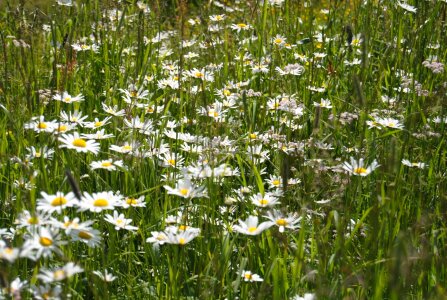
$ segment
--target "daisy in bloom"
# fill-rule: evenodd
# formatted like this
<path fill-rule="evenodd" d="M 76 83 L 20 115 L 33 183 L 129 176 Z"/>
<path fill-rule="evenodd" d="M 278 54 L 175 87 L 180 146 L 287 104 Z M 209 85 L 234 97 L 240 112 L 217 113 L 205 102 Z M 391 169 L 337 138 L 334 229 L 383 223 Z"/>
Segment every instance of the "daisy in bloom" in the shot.
<path fill-rule="evenodd" d="M 238 219 L 239 225 L 233 225 L 232 229 L 237 232 L 240 233 L 248 235 L 257 235 L 261 233 L 263 231 L 273 226 L 273 222 L 264 222 L 260 224 L 258 224 L 258 217 L 256 216 L 249 216 L 245 221 L 239 220 Z"/>
<path fill-rule="evenodd" d="M 24 124 L 24 128 L 33 130 L 38 133 L 43 132 L 53 132 L 56 127 L 56 123 L 55 123 L 51 121 L 45 121 L 45 117 L 43 115 L 41 116 L 32 118 L 31 122 Z"/>
<path fill-rule="evenodd" d="M 166 237 L 166 243 L 171 244 L 177 244 L 182 246 L 188 243 L 198 236 L 200 233 L 200 231 L 194 230 L 180 230 L 174 231 L 176 230 L 167 230 L 165 231 Z"/>
<path fill-rule="evenodd" d="M 121 160 L 113 161 L 115 160 L 107 159 L 109 160 L 93 161 L 90 165 L 90 166 L 92 170 L 99 169 L 105 169 L 111 171 L 115 171 L 115 170 L 124 168 L 123 161 Z"/>
<path fill-rule="evenodd" d="M 121 153 L 126 154 L 134 152 L 138 149 L 139 144 L 136 142 L 131 142 L 133 143 L 126 142 L 121 146 L 115 145 L 111 145 L 109 150 Z"/>
<path fill-rule="evenodd" d="M 65 91 L 64 92 L 60 94 L 56 94 L 53 96 L 53 100 L 60 101 L 66 103 L 70 103 L 84 101 L 84 97 L 82 94 L 78 94 L 78 95 L 74 97 L 69 94 Z"/>
<path fill-rule="evenodd" d="M 317 299 L 315 295 L 316 294 L 310 293 L 305 293 L 303 297 L 299 296 L 300 295 L 296 295 L 290 300 L 315 300 Z"/>
<path fill-rule="evenodd" d="M 135 103 L 136 100 L 143 99 L 147 99 L 148 94 L 149 96 L 149 91 L 144 89 L 144 86 L 142 86 L 138 89 L 135 85 L 130 85 L 128 89 L 120 89 L 118 90 L 124 94 L 123 100 L 128 104 Z"/>
<path fill-rule="evenodd" d="M 319 103 L 317 102 L 315 102 L 313 103 L 315 107 L 326 108 L 330 109 L 331 107 L 332 109 L 332 105 L 330 101 L 331 100 L 325 99 L 321 99 Z"/>
<path fill-rule="evenodd" d="M 97 119 L 96 117 L 94 122 L 86 122 L 84 123 L 84 127 L 94 129 L 102 127 L 108 124 L 111 118 L 111 116 L 109 116 L 105 118 L 102 120 Z"/>
<path fill-rule="evenodd" d="M 45 146 L 41 147 L 43 148 L 38 149 L 33 146 L 29 147 L 27 147 L 27 151 L 30 153 L 26 155 L 27 158 L 31 160 L 32 159 L 39 158 L 52 159 L 54 152 L 54 150 Z"/>
<path fill-rule="evenodd" d="M 125 109 L 119 110 L 117 105 L 111 106 L 109 106 L 104 103 L 102 103 L 102 107 L 105 112 L 114 116 L 119 117 L 126 115 L 125 114 Z"/>
<path fill-rule="evenodd" d="M 402 159 L 402 164 L 406 165 L 405 166 L 418 168 L 421 169 L 425 168 L 425 163 L 421 162 L 410 162 L 410 161 L 406 159 Z"/>
<path fill-rule="evenodd" d="M 374 121 L 377 123 L 381 126 L 396 129 L 400 129 L 400 130 L 404 129 L 404 127 L 403 125 L 399 120 L 391 118 L 378 118 Z"/>
<path fill-rule="evenodd" d="M 132 219 L 126 219 L 124 215 L 122 213 L 118 215 L 118 212 L 116 210 L 113 212 L 113 216 L 109 214 L 106 214 L 104 219 L 108 222 L 114 225 L 116 230 L 124 229 L 129 230 L 136 230 L 139 228 L 137 227 L 129 225 L 132 221 Z"/>
<path fill-rule="evenodd" d="M 237 31 L 238 33 L 242 30 L 248 30 L 252 28 L 252 26 L 248 24 L 242 23 L 236 23 L 238 24 L 233 24 L 229 27 L 232 29 Z"/>
<path fill-rule="evenodd" d="M 77 151 L 78 152 L 84 152 L 82 153 L 93 152 L 91 153 L 96 154 L 99 152 L 100 144 L 93 140 L 86 140 L 80 137 L 78 132 L 74 132 L 73 134 L 64 134 L 58 139 L 61 143 L 60 147 L 63 148 L 73 149 Z"/>
<path fill-rule="evenodd" d="M 40 300 L 49 300 L 49 299 L 53 300 L 61 299 L 62 289 L 60 285 L 56 285 L 44 284 L 46 285 L 36 286 L 32 286 L 33 299 Z M 66 1 L 68 0 L 63 0 Z"/>
<path fill-rule="evenodd" d="M 194 69 L 187 71 L 185 71 L 185 75 L 189 77 L 194 78 L 200 79 L 204 81 L 210 81 L 210 82 L 214 81 L 214 78 L 212 74 L 204 69 L 198 70 L 200 69 L 195 68 Z"/>
<path fill-rule="evenodd" d="M 70 131 L 76 128 L 76 124 L 69 123 L 65 122 L 58 122 L 54 121 L 56 125 L 55 129 L 53 133 L 58 134 L 65 133 Z"/>
<path fill-rule="evenodd" d="M 82 138 L 95 140 L 108 139 L 114 137 L 114 135 L 112 134 L 107 134 L 104 129 L 101 129 L 96 132 L 91 134 L 87 134 L 83 133 L 81 135 Z"/>
<path fill-rule="evenodd" d="M 144 195 L 138 198 L 128 197 L 124 197 L 122 201 L 121 205 L 123 208 L 136 207 L 145 207 L 146 205 L 145 201 L 144 203 L 145 198 Z"/>
<path fill-rule="evenodd" d="M 194 198 L 207 197 L 207 194 L 204 186 L 198 187 L 193 186 L 192 182 L 191 181 L 188 177 L 186 177 L 182 179 L 179 179 L 174 189 L 169 186 L 165 185 L 164 187 L 168 192 L 168 194 L 176 195 L 185 198 Z"/>
<path fill-rule="evenodd" d="M 36 277 L 46 283 L 56 282 L 57 281 L 61 281 L 74 275 L 75 274 L 80 273 L 84 271 L 83 269 L 72 262 L 70 262 L 61 268 L 55 269 L 54 270 L 42 269 L 40 270 L 40 274 Z"/>
<path fill-rule="evenodd" d="M 28 210 L 24 210 L 15 221 L 14 223 L 17 224 L 18 229 L 19 228 L 26 227 L 26 228 L 35 227 L 42 225 L 48 222 L 49 218 L 48 214 L 44 213 L 34 212 L 32 215 Z"/>
<path fill-rule="evenodd" d="M 160 155 L 159 158 L 161 160 L 160 163 L 163 167 L 167 167 L 182 168 L 184 160 L 184 158 L 182 158 L 180 154 L 176 153 L 164 153 Z"/>
<path fill-rule="evenodd" d="M 277 34 L 279 35 L 276 35 L 276 36 L 272 38 L 272 43 L 276 45 L 277 46 L 283 46 L 286 42 L 286 38 L 281 36 L 281 35 Z"/>
<path fill-rule="evenodd" d="M 7 299 L 22 299 L 21 296 L 21 292 L 27 285 L 27 280 L 21 281 L 19 277 L 17 277 L 11 282 L 10 282 L 9 286 L 5 289 L 4 290 L 12 297 Z M 3 296 L 2 291 L 1 289 L 0 292 L 0 297 Z"/>
<path fill-rule="evenodd" d="M 350 163 L 346 162 L 343 163 L 342 168 L 349 173 L 353 175 L 360 176 L 365 176 L 369 175 L 372 171 L 376 169 L 379 165 L 376 160 L 373 161 L 369 167 L 364 164 L 364 160 L 365 159 L 361 158 L 358 160 L 354 159 L 356 158 L 351 157 L 350 159 Z"/>
<path fill-rule="evenodd" d="M 94 222 L 89 220 L 81 223 L 80 224 L 80 219 L 77 217 L 71 220 L 68 216 L 64 216 L 63 220 L 61 221 L 54 219 L 51 220 L 51 224 L 57 228 L 63 229 L 68 236 L 70 234 L 72 230 L 77 230 L 88 229 L 93 223 Z"/>
<path fill-rule="evenodd" d="M 241 274 L 241 276 L 244 280 L 246 282 L 262 282 L 263 280 L 259 275 L 255 274 L 250 271 L 243 270 Z"/>
<path fill-rule="evenodd" d="M 72 48 L 76 51 L 86 51 L 90 50 L 96 53 L 100 52 L 99 51 L 99 46 L 95 44 L 90 45 L 83 43 L 76 43 L 72 45 Z"/>
<path fill-rule="evenodd" d="M 273 195 L 273 194 L 267 192 L 265 195 L 260 194 L 262 193 L 257 193 L 256 195 L 252 195 L 250 198 L 253 204 L 259 207 L 270 207 L 274 205 L 279 204 L 278 198 L 274 196 Z"/>
<path fill-rule="evenodd" d="M 266 181 L 269 186 L 269 188 L 281 188 L 282 182 L 282 178 L 280 176 L 270 175 L 269 179 L 266 180 Z"/>
<path fill-rule="evenodd" d="M 92 212 L 100 212 L 104 210 L 113 210 L 117 206 L 119 206 L 120 202 L 120 197 L 115 195 L 113 192 L 109 191 L 110 192 L 103 192 L 90 194 L 86 192 L 84 192 L 81 202 L 79 204 L 80 207 L 79 211 L 84 211 L 88 210 Z"/>
<path fill-rule="evenodd" d="M 59 255 L 62 255 L 62 252 L 59 247 L 67 242 L 62 241 L 59 234 L 57 230 L 51 230 L 44 227 L 40 227 L 38 231 L 36 231 L 24 242 L 20 256 L 23 257 L 27 257 L 33 260 L 38 260 L 41 256 L 45 258 L 50 256 L 53 252 Z"/>
<path fill-rule="evenodd" d="M 167 236 L 164 232 L 152 231 L 151 234 L 152 236 L 146 239 L 146 242 L 149 243 L 154 244 L 152 245 L 157 246 L 165 244 L 167 241 Z"/>
<path fill-rule="evenodd" d="M 93 248 L 97 246 L 101 243 L 101 239 L 99 230 L 88 227 L 88 228 L 79 229 L 73 230 L 71 231 L 70 236 L 71 237 L 73 241 L 80 241 L 84 243 L 89 247 Z"/>
<path fill-rule="evenodd" d="M 110 282 L 114 281 L 117 277 L 116 277 L 111 273 L 109 273 L 105 268 L 104 272 L 98 271 L 93 271 L 93 275 L 94 274 L 99 277 L 104 281 L 106 282 Z"/>
<path fill-rule="evenodd" d="M 222 14 L 220 15 L 212 15 L 209 17 L 211 21 L 215 22 L 219 22 L 224 20 L 226 17 L 226 15 Z"/>
<path fill-rule="evenodd" d="M 286 228 L 291 229 L 293 230 L 300 227 L 298 223 L 301 221 L 301 217 L 299 217 L 297 213 L 289 213 L 286 217 L 281 211 L 277 210 L 272 210 L 274 211 L 269 211 L 268 210 L 267 215 L 264 216 L 272 222 L 279 227 L 279 232 L 283 233 L 285 229 Z"/>
<path fill-rule="evenodd" d="M 0 261 L 3 260 L 5 260 L 9 262 L 10 263 L 12 263 L 18 258 L 19 254 L 19 249 L 6 246 L 6 243 L 1 240 L 0 241 Z"/>
<path fill-rule="evenodd" d="M 54 212 L 60 213 L 67 207 L 77 206 L 78 202 L 73 192 L 69 192 L 67 195 L 62 192 L 58 192 L 54 195 L 49 195 L 45 192 L 40 192 L 43 198 L 37 199 L 37 210 L 43 211 L 50 214 Z"/>
<path fill-rule="evenodd" d="M 68 113 L 68 114 L 64 111 L 61 112 L 60 116 L 62 120 L 63 121 L 68 122 L 75 123 L 81 126 L 85 125 L 84 124 L 84 120 L 89 116 L 83 116 L 81 111 L 76 110 L 72 113 Z"/>
<path fill-rule="evenodd" d="M 415 13 L 417 12 L 417 8 L 415 8 L 415 7 L 404 2 L 397 2 L 397 5 L 402 8 L 406 11 L 408 12 Z"/>

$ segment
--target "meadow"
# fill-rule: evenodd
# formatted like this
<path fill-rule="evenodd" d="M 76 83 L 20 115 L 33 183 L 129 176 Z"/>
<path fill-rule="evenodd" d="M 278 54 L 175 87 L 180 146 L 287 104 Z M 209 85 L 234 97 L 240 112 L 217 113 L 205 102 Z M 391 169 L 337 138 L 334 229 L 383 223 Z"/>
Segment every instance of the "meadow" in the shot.
<path fill-rule="evenodd" d="M 0 299 L 447 299 L 447 183 L 446 168 L 447 80 L 444 65 L 447 53 L 447 1 L 323 0 L 200 0 L 102 1 L 98 0 L 4 1 L 0 5 Z"/>

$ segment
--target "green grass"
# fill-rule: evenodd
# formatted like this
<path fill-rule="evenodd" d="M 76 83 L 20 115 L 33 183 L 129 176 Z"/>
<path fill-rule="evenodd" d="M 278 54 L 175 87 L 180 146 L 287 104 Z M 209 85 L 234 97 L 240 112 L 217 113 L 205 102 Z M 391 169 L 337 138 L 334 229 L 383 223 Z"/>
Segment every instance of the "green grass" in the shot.
<path fill-rule="evenodd" d="M 48 284 L 55 294 L 60 288 L 61 298 L 96 299 L 292 299 L 310 292 L 320 299 L 446 299 L 446 218 L 447 204 L 445 125 L 446 71 L 434 72 L 427 63 L 446 62 L 446 2 L 408 2 L 418 9 L 414 13 L 390 1 L 285 1 L 280 7 L 257 1 L 220 1 L 227 9 L 210 1 L 166 1 L 149 1 L 149 11 L 141 10 L 134 1 L 78 1 L 74 7 L 57 6 L 54 1 L 34 1 L 21 6 L 12 1 L 2 2 L 0 13 L 0 241 L 0 299 L 19 294 L 25 299 L 35 297 L 45 285 L 45 270 L 53 271 L 73 261 L 83 271 Z M 115 194 L 98 197 L 107 201 L 142 198 L 145 207 L 119 207 L 102 211 L 98 201 L 95 213 L 72 199 L 73 206 L 50 213 L 53 222 L 39 213 L 45 194 L 80 192 L 85 206 L 90 194 L 110 191 Z M 98 153 L 81 153 L 82 147 L 67 149 L 58 130 L 45 132 L 45 127 L 68 125 L 60 115 L 80 110 L 90 125 L 73 124 L 69 133 L 95 133 L 100 121 L 107 121 L 101 129 L 114 137 L 98 140 Z M 261 223 L 269 220 L 264 216 L 274 212 L 301 218 L 293 229 L 278 230 L 284 219 L 256 235 L 238 234 L 237 222 L 256 215 Z M 55 229 L 64 244 L 44 257 L 37 252 L 37 248 L 49 249 L 48 237 L 31 247 L 32 236 L 42 237 L 42 229 Z M 104 218 L 114 210 L 128 218 L 135 230 L 118 229 Z M 92 221 L 86 228 L 56 229 L 65 218 Z M 113 171 L 92 168 L 92 162 L 110 159 L 123 163 Z M 82 102 L 66 103 L 52 97 L 65 91 L 74 96 L 83 94 Z M 75 239 L 87 231 L 99 235 L 96 247 Z M 137 141 L 135 153 L 119 153 L 111 147 Z M 158 246 L 145 240 L 164 230 L 162 238 L 178 238 Z M 31 155 L 30 147 L 54 149 L 52 157 Z M 252 200 L 260 193 L 257 203 L 267 203 L 271 194 L 280 201 L 273 207 L 258 207 Z M 9 286 L 18 277 L 25 282 L 22 290 L 13 293 Z M 264 281 L 244 281 L 243 270 L 259 275 Z M 93 272 L 106 270 L 117 278 L 106 282 Z M 128 125 L 136 118 L 150 125 L 146 131 Z M 123 110 L 123 115 L 115 116 L 104 110 L 103 104 Z M 192 185 L 177 189 L 177 195 L 168 192 L 186 178 Z M 198 189 L 208 196 L 185 197 L 188 190 Z M 300 74 L 281 75 L 277 69 L 301 70 Z M 73 45 L 98 46 L 97 51 L 76 49 Z M 31 123 L 43 116 L 40 133 Z M 140 100 L 135 92 L 141 88 L 148 93 Z M 365 162 L 347 171 L 352 160 Z M 248 24 L 239 33 L 231 25 Z M 213 21 L 209 16 L 225 15 L 222 21 Z M 192 239 L 177 235 L 185 229 Z M 20 253 L 8 259 L 12 250 Z M 164 152 L 174 154 L 166 159 Z"/>

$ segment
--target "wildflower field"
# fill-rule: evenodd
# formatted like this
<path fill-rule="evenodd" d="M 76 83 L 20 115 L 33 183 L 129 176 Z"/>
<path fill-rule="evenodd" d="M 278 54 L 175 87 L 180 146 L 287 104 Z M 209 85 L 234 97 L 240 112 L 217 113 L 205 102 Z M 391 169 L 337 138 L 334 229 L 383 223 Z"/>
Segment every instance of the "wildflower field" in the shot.
<path fill-rule="evenodd" d="M 74 0 L 26 1 L 0 0 L 0 299 L 447 299 L 447 180 L 446 171 L 447 79 L 444 65 L 447 55 L 447 1 L 324 0 L 150 0 L 144 1 Z"/>

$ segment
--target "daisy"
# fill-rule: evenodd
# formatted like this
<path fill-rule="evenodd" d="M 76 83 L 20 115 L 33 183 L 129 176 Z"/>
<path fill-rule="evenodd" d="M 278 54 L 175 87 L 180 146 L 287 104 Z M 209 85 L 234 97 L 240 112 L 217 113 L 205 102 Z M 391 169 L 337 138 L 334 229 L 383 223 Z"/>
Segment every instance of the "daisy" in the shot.
<path fill-rule="evenodd" d="M 386 127 L 396 129 L 400 129 L 400 130 L 404 129 L 404 127 L 403 125 L 399 120 L 391 118 L 377 118 L 375 121 L 375 122 L 384 127 Z"/>
<path fill-rule="evenodd" d="M 269 179 L 266 180 L 266 181 L 269 186 L 269 188 L 281 188 L 282 180 L 282 178 L 280 176 L 270 175 Z"/>
<path fill-rule="evenodd" d="M 104 129 L 101 129 L 96 132 L 91 134 L 87 134 L 83 133 L 81 135 L 82 138 L 95 140 L 108 139 L 114 137 L 114 135 L 112 134 L 107 134 Z"/>
<path fill-rule="evenodd" d="M 272 38 L 272 43 L 276 45 L 277 46 L 283 46 L 286 42 L 286 38 L 285 38 L 278 34 L 277 36 L 276 34 L 276 36 Z"/>
<path fill-rule="evenodd" d="M 102 127 L 108 124 L 111 118 L 111 116 L 109 116 L 105 118 L 102 120 L 97 119 L 96 117 L 94 122 L 85 122 L 84 127 L 94 129 Z"/>
<path fill-rule="evenodd" d="M 425 163 L 421 162 L 410 162 L 410 161 L 406 159 L 402 159 L 402 164 L 409 167 L 413 167 L 421 169 L 425 168 Z"/>
<path fill-rule="evenodd" d="M 258 217 L 256 216 L 249 216 L 245 221 L 239 220 L 238 219 L 239 225 L 233 225 L 232 229 L 237 232 L 240 233 L 248 235 L 257 235 L 261 233 L 263 231 L 273 226 L 273 222 L 264 222 L 258 225 Z"/>
<path fill-rule="evenodd" d="M 32 159 L 39 158 L 52 159 L 54 152 L 54 150 L 45 146 L 39 149 L 37 149 L 33 146 L 29 147 L 27 147 L 27 151 L 30 153 L 26 155 L 27 158 L 31 160 Z"/>
<path fill-rule="evenodd" d="M 24 227 L 29 228 L 33 227 L 36 228 L 36 227 L 44 224 L 49 221 L 49 217 L 48 214 L 44 213 L 34 212 L 32 215 L 28 210 L 24 210 L 15 221 L 14 223 L 17 224 L 17 227 L 20 228 Z"/>
<path fill-rule="evenodd" d="M 343 163 L 342 168 L 349 173 L 353 175 L 360 176 L 366 176 L 368 175 L 379 166 L 379 165 L 376 160 L 373 161 L 370 166 L 366 166 L 364 163 L 364 159 L 360 158 L 357 162 L 352 156 L 350 159 L 350 163 L 346 162 Z"/>
<path fill-rule="evenodd" d="M 129 230 L 136 230 L 139 228 L 137 227 L 129 225 L 132 221 L 132 219 L 126 219 L 122 213 L 118 215 L 118 213 L 116 210 L 113 212 L 113 216 L 109 214 L 106 214 L 104 219 L 108 222 L 114 225 L 116 230 L 124 229 Z"/>
<path fill-rule="evenodd" d="M 155 246 L 162 245 L 166 243 L 167 241 L 167 236 L 164 232 L 152 231 L 151 234 L 152 236 L 146 239 L 146 242 L 149 243 L 153 244 Z"/>
<path fill-rule="evenodd" d="M 78 152 L 82 152 L 84 153 L 91 152 L 96 155 L 99 151 L 100 144 L 95 141 L 91 140 L 86 140 L 80 137 L 78 132 L 74 132 L 73 134 L 63 134 L 59 139 L 59 140 L 62 144 L 59 146 L 62 148 L 74 149 Z"/>
<path fill-rule="evenodd" d="M 229 27 L 232 29 L 237 31 L 238 33 L 242 30 L 248 30 L 252 28 L 252 26 L 248 24 L 242 23 L 236 23 L 238 24 L 233 24 Z"/>
<path fill-rule="evenodd" d="M 76 110 L 72 113 L 73 112 L 69 112 L 68 114 L 64 111 L 63 110 L 60 114 L 62 121 L 74 123 L 78 124 L 81 126 L 85 125 L 84 124 L 84 120 L 89 116 L 83 116 L 81 111 Z"/>
<path fill-rule="evenodd" d="M 36 286 L 32 286 L 31 293 L 32 291 L 33 297 L 34 299 L 39 300 L 47 300 L 51 299 L 54 300 L 61 299 L 62 289 L 60 285 L 54 285 L 44 284 L 46 285 Z M 68 0 L 64 0 L 65 3 Z"/>
<path fill-rule="evenodd" d="M 244 280 L 246 282 L 262 282 L 263 280 L 259 275 L 255 274 L 254 274 L 250 271 L 243 270 L 241 274 L 241 276 Z"/>
<path fill-rule="evenodd" d="M 3 260 L 5 260 L 9 262 L 9 263 L 13 263 L 19 256 L 19 254 L 20 250 L 17 248 L 13 248 L 6 246 L 6 242 L 5 244 L 1 239 L 0 241 L 0 261 Z"/>
<path fill-rule="evenodd" d="M 69 94 L 65 91 L 64 92 L 60 94 L 56 94 L 53 96 L 53 100 L 60 101 L 65 103 L 69 103 L 78 102 L 84 101 L 84 97 L 82 94 L 78 94 L 78 95 L 74 97 Z"/>
<path fill-rule="evenodd" d="M 65 244 L 66 242 L 61 240 L 58 231 L 53 229 L 53 230 L 44 227 L 40 227 L 38 231 L 36 231 L 24 242 L 20 256 L 23 257 L 27 257 L 33 260 L 37 260 L 41 257 L 48 258 L 53 252 L 59 255 L 62 255 L 62 252 L 59 246 Z"/>
<path fill-rule="evenodd" d="M 302 220 L 300 216 L 299 218 L 297 213 L 289 213 L 286 217 L 281 211 L 277 210 L 272 210 L 274 211 L 269 211 L 268 210 L 267 215 L 264 216 L 272 222 L 279 227 L 279 232 L 283 233 L 285 229 L 286 228 L 294 230 L 300 227 L 298 223 Z"/>
<path fill-rule="evenodd" d="M 278 198 L 274 196 L 270 193 L 265 193 L 264 197 L 261 193 L 257 193 L 259 194 L 253 195 L 250 198 L 253 204 L 259 207 L 270 207 L 274 205 L 279 204 Z"/>
<path fill-rule="evenodd" d="M 51 225 L 57 228 L 63 229 L 68 236 L 70 234 L 72 230 L 77 230 L 88 229 L 93 223 L 94 222 L 89 220 L 81 223 L 80 224 L 80 219 L 77 217 L 73 218 L 75 219 L 71 219 L 67 216 L 64 216 L 63 220 L 61 221 L 60 221 L 56 219 L 52 219 L 50 222 Z"/>
<path fill-rule="evenodd" d="M 166 237 L 166 243 L 171 244 L 177 244 L 182 246 L 188 243 L 198 236 L 200 233 L 200 231 L 192 230 L 185 230 L 183 231 L 179 230 L 175 231 L 167 230 L 165 231 Z"/>
<path fill-rule="evenodd" d="M 76 128 L 76 124 L 74 124 L 63 122 L 58 122 L 54 121 L 56 125 L 54 132 L 55 134 L 59 134 L 68 132 Z"/>
<path fill-rule="evenodd" d="M 92 212 L 100 212 L 104 210 L 113 210 L 117 206 L 119 206 L 120 202 L 120 197 L 115 195 L 110 191 L 108 192 L 92 193 L 91 195 L 85 191 L 83 195 L 81 201 L 79 204 L 80 208 L 79 211 L 84 211 L 88 210 Z"/>
<path fill-rule="evenodd" d="M 145 207 L 146 205 L 145 201 L 144 203 L 145 197 L 144 195 L 138 198 L 128 197 L 124 197 L 122 201 L 121 205 L 123 208 L 136 207 Z"/>
<path fill-rule="evenodd" d="M 186 177 L 187 178 L 179 179 L 174 189 L 169 186 L 165 185 L 164 187 L 168 192 L 168 194 L 171 194 L 190 199 L 194 198 L 207 197 L 206 191 L 204 191 L 206 187 L 194 187 L 190 179 Z"/>
<path fill-rule="evenodd" d="M 118 106 L 116 105 L 112 106 L 108 106 L 104 103 L 101 103 L 102 105 L 103 110 L 107 113 L 117 117 L 120 117 L 125 115 L 125 111 L 124 109 L 120 110 L 118 110 Z"/>
<path fill-rule="evenodd" d="M 53 132 L 57 124 L 52 121 L 45 121 L 45 117 L 43 115 L 41 116 L 32 118 L 31 122 L 24 124 L 24 128 L 33 130 L 38 133 L 43 132 Z"/>
<path fill-rule="evenodd" d="M 404 2 L 398 2 L 397 5 L 402 8 L 406 11 L 408 12 L 415 13 L 417 12 L 417 8 L 415 8 L 415 7 L 408 4 Z"/>
<path fill-rule="evenodd" d="M 166 167 L 182 168 L 184 160 L 184 158 L 182 158 L 180 154 L 174 153 L 164 153 L 159 156 L 161 166 Z"/>
<path fill-rule="evenodd" d="M 330 100 L 326 99 L 321 99 L 319 103 L 317 102 L 313 102 L 314 106 L 317 107 L 324 108 L 328 108 L 328 109 L 332 108 L 332 104 L 331 104 Z"/>
<path fill-rule="evenodd" d="M 138 147 L 139 146 L 137 142 L 135 142 L 129 143 L 128 142 L 124 143 L 125 144 L 121 146 L 115 145 L 111 145 L 109 150 L 125 154 L 131 153 L 136 151 Z"/>
<path fill-rule="evenodd" d="M 77 206 L 78 202 L 73 192 L 69 192 L 67 195 L 62 192 L 58 192 L 54 195 L 49 195 L 45 192 L 40 192 L 43 198 L 37 199 L 37 210 L 43 211 L 50 214 L 54 212 L 61 213 L 64 208 L 69 207 Z"/>
<path fill-rule="evenodd" d="M 104 169 L 110 171 L 114 171 L 118 169 L 123 169 L 124 168 L 123 161 L 121 160 L 113 161 L 115 160 L 109 159 L 108 160 L 94 161 L 90 164 L 90 166 L 92 170 L 99 169 Z"/>
<path fill-rule="evenodd" d="M 72 262 L 70 262 L 61 268 L 50 270 L 43 268 L 40 270 L 40 274 L 36 277 L 46 283 L 48 283 L 65 280 L 66 279 L 74 275 L 75 274 L 80 273 L 84 271 L 83 269 Z"/>
<path fill-rule="evenodd" d="M 105 272 L 97 271 L 93 271 L 93 275 L 94 274 L 99 277 L 104 281 L 106 282 L 110 282 L 114 281 L 117 277 L 116 277 L 111 273 L 108 272 L 106 268 L 104 271 Z"/>
<path fill-rule="evenodd" d="M 78 230 L 72 230 L 70 234 L 70 238 L 71 237 L 73 241 L 80 241 L 84 243 L 89 247 L 93 248 L 99 245 L 101 242 L 100 232 L 96 229 L 91 228 L 89 227 L 90 228 L 85 228 Z"/>

